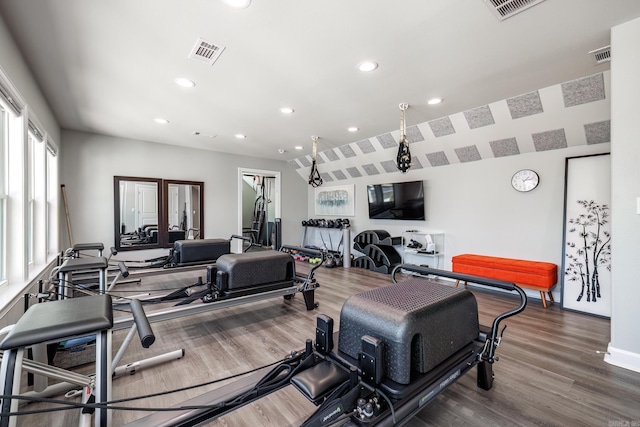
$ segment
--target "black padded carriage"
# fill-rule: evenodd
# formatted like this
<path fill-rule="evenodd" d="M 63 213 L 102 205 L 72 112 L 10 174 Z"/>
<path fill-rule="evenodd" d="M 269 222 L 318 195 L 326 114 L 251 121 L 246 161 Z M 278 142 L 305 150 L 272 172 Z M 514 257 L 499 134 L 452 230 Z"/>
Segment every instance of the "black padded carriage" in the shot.
<path fill-rule="evenodd" d="M 295 278 L 295 271 L 294 262 L 290 254 L 282 252 L 270 251 L 261 251 L 236 254 L 227 254 L 220 257 L 216 263 L 217 271 L 215 285 L 216 290 L 226 295 L 248 293 L 255 293 L 258 289 L 262 291 L 292 286 Z"/>
<path fill-rule="evenodd" d="M 176 265 L 183 265 L 196 264 L 210 261 L 215 262 L 220 256 L 230 253 L 230 240 L 224 239 L 195 239 L 191 240 L 180 240 L 175 242 L 172 250 L 173 262 Z"/>
<path fill-rule="evenodd" d="M 475 340 L 479 334 L 478 310 L 475 298 L 469 291 L 442 285 L 435 282 L 426 284 L 423 279 L 413 279 L 389 286 L 370 290 L 350 297 L 343 306 L 340 317 L 339 339 L 338 350 L 357 360 L 362 348 L 362 337 L 366 335 L 379 339 L 384 343 L 384 368 L 387 378 L 401 384 L 410 384 L 412 373 L 426 373 Z"/>

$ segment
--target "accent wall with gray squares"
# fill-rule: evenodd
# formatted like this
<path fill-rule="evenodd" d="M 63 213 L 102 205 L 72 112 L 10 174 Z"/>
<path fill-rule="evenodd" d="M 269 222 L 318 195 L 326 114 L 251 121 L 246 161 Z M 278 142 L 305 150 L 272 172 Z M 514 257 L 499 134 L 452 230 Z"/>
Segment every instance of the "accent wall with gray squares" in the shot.
<path fill-rule="evenodd" d="M 528 153 L 562 149 L 569 147 L 610 142 L 610 103 L 608 97 L 610 77 L 610 70 L 553 86 L 541 89 L 444 117 L 417 124 L 407 123 L 407 139 L 410 144 L 413 164 L 411 170 L 485 160 Z M 323 149 L 320 139 L 317 162 L 319 171 L 324 181 L 328 183 L 381 174 L 398 174 L 397 180 L 401 180 L 401 173 L 395 165 L 400 131 L 396 129 L 387 133 L 356 141 L 336 148 Z M 305 180 L 310 172 L 311 156 L 305 156 L 288 162 Z"/>

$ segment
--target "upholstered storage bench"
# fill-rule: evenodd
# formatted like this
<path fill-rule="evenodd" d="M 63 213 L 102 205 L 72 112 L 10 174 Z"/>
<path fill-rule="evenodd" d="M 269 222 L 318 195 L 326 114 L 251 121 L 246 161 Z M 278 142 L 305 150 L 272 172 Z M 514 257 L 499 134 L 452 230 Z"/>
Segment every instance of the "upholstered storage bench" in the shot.
<path fill-rule="evenodd" d="M 341 312 L 338 345 L 339 351 L 357 360 L 362 348 L 362 337 L 366 335 L 379 339 L 384 343 L 384 369 L 386 377 L 400 384 L 409 384 L 412 372 L 426 373 L 469 344 L 479 336 L 478 308 L 475 298 L 469 291 L 413 278 L 390 286 L 370 290 L 350 297 L 344 304 Z"/>
<path fill-rule="evenodd" d="M 546 293 L 552 303 L 554 301 L 551 289 L 557 282 L 557 265 L 549 262 L 532 261 L 472 254 L 463 254 L 452 257 L 452 272 L 467 274 L 515 283 L 521 287 L 539 291 L 543 306 L 547 308 Z M 455 281 L 457 286 L 460 281 Z"/>

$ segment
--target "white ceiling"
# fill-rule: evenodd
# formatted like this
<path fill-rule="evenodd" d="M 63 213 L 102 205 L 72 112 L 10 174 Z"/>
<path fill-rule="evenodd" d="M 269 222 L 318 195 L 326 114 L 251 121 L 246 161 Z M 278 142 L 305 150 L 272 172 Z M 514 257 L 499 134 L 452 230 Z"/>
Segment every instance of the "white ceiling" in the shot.
<path fill-rule="evenodd" d="M 481 0 L 288 0 L 253 0 L 250 8 L 235 10 L 219 0 L 0 0 L 0 12 L 26 59 L 62 128 L 232 153 L 287 160 L 311 153 L 311 135 L 319 135 L 319 151 L 382 134 L 399 128 L 399 102 L 408 102 L 407 126 L 414 125 L 544 87 L 607 70 L 610 64 L 594 65 L 588 52 L 609 44 L 611 27 L 640 16 L 640 0 L 547 0 L 500 22 Z M 199 37 L 226 48 L 213 66 L 186 58 Z M 378 70 L 365 74 L 356 65 L 367 58 L 379 62 Z M 174 84 L 175 77 L 186 77 L 196 82 L 196 88 L 186 89 Z M 445 102 L 437 106 L 427 106 L 426 100 L 439 95 Z M 278 108 L 290 105 L 296 113 L 285 117 Z M 170 120 L 166 126 L 152 122 L 156 116 Z M 357 134 L 347 132 L 348 126 L 358 126 Z M 245 134 L 247 138 L 239 141 L 234 134 Z M 293 149 L 297 144 L 305 147 L 302 152 Z"/>

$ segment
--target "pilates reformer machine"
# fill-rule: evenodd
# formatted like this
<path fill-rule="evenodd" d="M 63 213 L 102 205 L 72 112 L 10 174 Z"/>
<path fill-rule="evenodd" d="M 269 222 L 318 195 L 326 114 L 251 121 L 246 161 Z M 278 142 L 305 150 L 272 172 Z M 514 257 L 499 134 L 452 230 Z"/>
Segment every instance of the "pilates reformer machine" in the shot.
<path fill-rule="evenodd" d="M 440 393 L 471 369 L 477 366 L 477 385 L 483 390 L 491 389 L 494 377 L 492 366 L 499 358 L 495 355 L 506 326 L 500 327 L 502 321 L 523 311 L 526 305 L 526 295 L 519 287 L 511 283 L 411 265 L 399 265 L 392 272 L 393 285 L 367 291 L 350 297 L 341 310 L 339 331 L 334 333 L 334 320 L 323 315 L 317 317 L 315 340 L 306 340 L 305 348 L 294 352 L 273 368 L 264 368 L 237 381 L 184 402 L 174 408 L 177 412 L 157 412 L 126 425 L 130 427 L 166 426 L 195 426 L 220 417 L 281 388 L 292 385 L 317 406 L 317 410 L 302 423 L 302 427 L 347 426 L 387 426 L 403 424 L 420 411 Z M 435 276 L 455 279 L 517 293 L 520 299 L 517 307 L 497 316 L 489 327 L 479 326 L 477 302 L 471 292 L 444 285 L 430 278 Z M 423 276 L 398 282 L 395 275 L 401 269 Z"/>
<path fill-rule="evenodd" d="M 292 352 L 273 368 L 265 367 L 238 380 L 185 402 L 167 411 L 157 412 L 131 423 L 128 427 L 171 426 L 195 426 L 220 417 L 281 388 L 292 385 L 318 407 L 301 426 L 386 426 L 403 424 L 420 411 L 440 393 L 473 368 L 477 367 L 477 385 L 484 390 L 491 389 L 494 377 L 492 366 L 498 359 L 496 353 L 506 326 L 501 326 L 502 321 L 523 311 L 526 305 L 526 295 L 520 288 L 511 283 L 411 265 L 400 265 L 393 269 L 392 278 L 394 284 L 353 295 L 344 303 L 340 317 L 339 332 L 334 332 L 334 320 L 322 314 L 317 319 L 315 340 L 307 339 L 303 349 Z M 490 326 L 479 325 L 477 301 L 470 291 L 438 283 L 434 278 L 450 278 L 517 293 L 520 301 L 515 308 L 496 316 Z M 15 399 L 7 385 L 10 372 L 4 356 L 2 365 L 3 397 L 0 427 L 15 419 L 7 414 L 14 411 Z M 400 269 L 421 275 L 397 282 L 396 275 Z M 111 380 L 103 374 L 95 379 L 99 388 Z M 104 417 L 110 404 L 86 406 L 99 408 Z M 108 426 L 108 419 L 96 418 L 96 425 Z M 8 347 L 7 338 L 0 345 L 7 353 Z M 107 399 L 96 398 L 96 402 L 107 402 Z"/>
<path fill-rule="evenodd" d="M 314 299 L 314 290 L 319 286 L 313 273 L 322 263 L 314 265 L 306 275 L 296 273 L 292 252 L 303 252 L 311 256 L 322 257 L 322 253 L 311 249 L 283 246 L 282 251 L 265 251 L 222 255 L 216 265 L 208 267 L 208 289 L 199 296 L 201 304 L 176 306 L 145 313 L 139 299 L 112 300 L 104 278 L 108 264 L 105 258 L 69 258 L 60 267 L 60 299 L 33 305 L 0 343 L 0 349 L 4 351 L 0 373 L 0 390 L 3 396 L 1 404 L 0 427 L 14 426 L 17 418 L 6 415 L 17 410 L 19 399 L 37 400 L 50 397 L 80 386 L 84 404 L 95 399 L 95 426 L 106 426 L 110 424 L 110 414 L 99 402 L 109 402 L 111 394 L 111 380 L 116 377 L 183 357 L 183 349 L 121 366 L 116 366 L 137 330 L 143 347 L 147 348 L 156 340 L 149 324 L 280 296 L 290 300 L 298 291 L 303 294 L 307 310 L 312 310 L 318 306 Z M 95 334 L 96 348 L 96 376 L 81 375 L 43 363 L 43 346 L 70 338 Z M 100 271 L 100 295 L 72 298 L 63 284 L 69 282 L 68 275 L 86 268 Z M 20 378 L 23 370 L 38 375 L 41 382 L 36 381 L 35 391 L 20 395 Z M 130 329 L 115 357 L 111 358 L 111 331 Z M 133 316 L 113 319 L 113 308 L 128 305 Z M 90 425 L 91 411 L 83 411 L 80 426 Z M 36 362 L 23 357 L 25 348 L 32 348 Z M 46 382 L 49 377 L 64 382 L 51 386 Z M 72 391 L 66 396 L 74 396 L 80 392 Z"/>
<path fill-rule="evenodd" d="M 231 240 L 238 239 L 246 242 L 243 252 L 251 252 L 264 249 L 251 242 L 249 238 L 233 234 L 229 239 L 209 239 L 181 240 L 173 242 L 173 246 L 167 255 L 144 260 L 121 260 L 111 259 L 119 252 L 112 246 L 109 254 L 106 258 L 108 265 L 107 274 L 114 284 L 124 277 L 129 277 L 128 282 L 140 282 L 140 278 L 166 273 L 169 268 L 172 272 L 193 271 L 210 264 L 214 264 L 220 256 L 231 253 Z M 95 270 L 100 268 L 105 247 L 102 243 L 77 243 L 61 253 L 58 257 L 57 267 L 52 271 L 52 275 L 58 275 L 61 267 L 68 259 L 83 258 L 79 263 L 86 265 L 96 264 L 98 268 L 94 269 L 86 268 L 82 270 L 73 268 L 77 271 L 76 277 L 84 283 L 98 285 L 99 281 L 108 279 L 95 274 Z M 43 293 L 42 288 L 39 293 Z M 94 258 L 93 262 L 90 258 Z"/>

